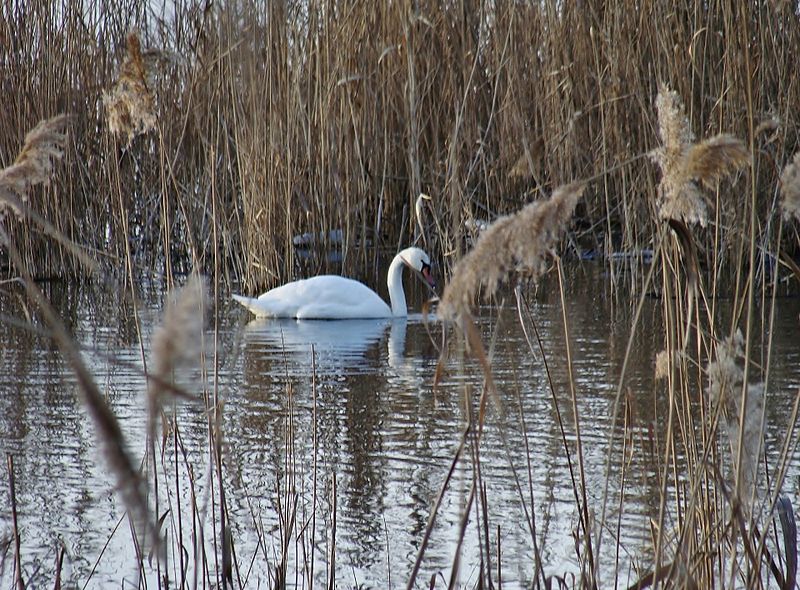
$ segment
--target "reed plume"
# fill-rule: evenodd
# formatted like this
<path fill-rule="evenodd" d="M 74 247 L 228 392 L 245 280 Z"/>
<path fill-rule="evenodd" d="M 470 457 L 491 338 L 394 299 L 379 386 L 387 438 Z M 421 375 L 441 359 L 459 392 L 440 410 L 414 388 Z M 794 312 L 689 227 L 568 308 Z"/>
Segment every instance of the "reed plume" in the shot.
<path fill-rule="evenodd" d="M 709 399 L 714 406 L 719 408 L 721 419 L 726 431 L 730 447 L 734 473 L 740 473 L 741 489 L 741 498 L 746 506 L 757 480 L 757 470 L 763 442 L 762 418 L 764 405 L 764 383 L 744 384 L 745 373 L 744 366 L 746 360 L 744 352 L 744 341 L 741 331 L 737 330 L 735 334 L 718 344 L 716 350 L 716 360 L 707 365 Z M 740 424 L 742 395 L 745 387 L 744 425 Z M 737 462 L 740 434 L 742 438 L 742 453 L 741 466 Z"/>
<path fill-rule="evenodd" d="M 678 365 L 680 358 L 679 351 L 662 350 L 657 353 L 655 361 L 655 372 L 654 376 L 656 380 L 666 379 L 674 368 Z"/>
<path fill-rule="evenodd" d="M 481 233 L 475 247 L 454 266 L 452 279 L 445 289 L 438 311 L 444 317 L 454 319 L 468 315 L 473 301 L 482 287 L 485 300 L 491 297 L 508 274 L 515 271 L 527 273 L 536 282 L 546 270 L 547 258 L 563 230 L 571 218 L 585 187 L 584 183 L 574 183 L 557 188 L 549 199 L 530 203 L 516 213 L 499 218 Z"/>
<path fill-rule="evenodd" d="M 161 324 L 154 334 L 152 341 L 152 373 L 148 387 L 150 427 L 151 435 L 155 427 L 155 419 L 159 412 L 165 395 L 171 393 L 179 396 L 182 391 L 170 385 L 172 375 L 176 369 L 199 363 L 203 350 L 203 335 L 209 304 L 207 280 L 197 274 L 192 274 L 184 286 L 172 292 L 167 302 Z"/>
<path fill-rule="evenodd" d="M 153 95 L 148 86 L 148 69 L 143 58 L 139 38 L 137 32 L 130 32 L 127 38 L 127 50 L 116 82 L 110 92 L 103 95 L 109 129 L 112 133 L 127 136 L 127 144 L 131 142 L 136 135 L 146 133 L 154 129 L 156 124 L 155 103 Z"/>
<path fill-rule="evenodd" d="M 785 166 L 780 177 L 782 201 L 783 216 L 787 221 L 793 217 L 800 220 L 800 152 L 797 152 L 791 162 Z"/>
<path fill-rule="evenodd" d="M 662 176 L 659 186 L 658 208 L 661 219 L 681 221 L 687 224 L 698 224 L 705 228 L 708 218 L 708 205 L 697 183 L 711 186 L 726 175 L 741 168 L 750 162 L 749 152 L 740 140 L 728 134 L 721 134 L 709 139 L 696 143 L 681 101 L 677 93 L 662 85 L 656 99 L 660 135 L 663 145 L 650 154 L 661 170 Z"/>
<path fill-rule="evenodd" d="M 0 216 L 7 209 L 11 209 L 16 215 L 21 217 L 23 213 L 23 206 L 27 202 L 29 189 L 35 185 L 48 183 L 53 170 L 54 162 L 62 158 L 66 139 L 64 130 L 71 118 L 67 115 L 61 114 L 49 119 L 41 121 L 37 126 L 26 134 L 24 144 L 13 164 L 0 171 Z"/>

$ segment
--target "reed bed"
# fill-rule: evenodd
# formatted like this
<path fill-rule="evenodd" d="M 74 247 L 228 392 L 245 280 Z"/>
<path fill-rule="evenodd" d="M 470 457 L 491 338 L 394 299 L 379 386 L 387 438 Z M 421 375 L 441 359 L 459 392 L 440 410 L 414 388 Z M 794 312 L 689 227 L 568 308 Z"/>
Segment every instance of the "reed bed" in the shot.
<path fill-rule="evenodd" d="M 789 82 L 796 65 L 797 27 L 789 2 L 736 5 L 652 2 L 632 10 L 630 3 L 443 3 L 347 6 L 330 0 L 262 6 L 250 2 L 210 5 L 182 0 L 167 6 L 139 5 L 131 10 L 111 2 L 87 11 L 60 11 L 44 1 L 4 7 L 1 28 L 9 42 L 0 97 L 5 105 L 0 160 L 9 162 L 24 134 L 40 120 L 64 111 L 75 117 L 62 176 L 31 203 L 69 239 L 78 238 L 111 270 L 129 255 L 159 273 L 213 268 L 213 249 L 219 246 L 224 276 L 255 288 L 276 284 L 299 272 L 314 272 L 340 266 L 316 251 L 301 259 L 291 239 L 296 235 L 340 230 L 344 271 L 375 277 L 376 252 L 411 243 L 415 230 L 413 202 L 422 191 L 434 196 L 429 209 L 438 227 L 430 245 L 445 274 L 465 250 L 471 223 L 491 221 L 575 179 L 600 178 L 581 204 L 578 248 L 603 255 L 652 249 L 658 225 L 650 211 L 658 199 L 654 170 L 643 157 L 659 144 L 652 102 L 664 82 L 685 100 L 692 135 L 713 136 L 723 132 L 742 138 L 753 159 L 758 243 L 767 243 L 775 226 L 772 204 L 780 168 L 797 150 L 798 89 Z M 722 245 L 730 231 L 748 232 L 751 220 L 722 202 L 736 197 L 725 185 L 705 197 L 707 213 L 726 231 L 701 233 L 703 264 L 733 274 L 736 262 Z M 8 228 L 24 252 L 33 275 L 62 276 L 83 270 L 72 253 L 21 223 Z"/>
<path fill-rule="evenodd" d="M 534 588 L 609 586 L 603 548 L 609 537 L 611 506 L 624 510 L 624 494 L 614 497 L 607 484 L 600 506 L 591 504 L 586 483 L 577 385 L 566 310 L 563 256 L 598 251 L 611 271 L 613 298 L 627 285 L 635 313 L 612 414 L 615 426 L 604 450 L 609 471 L 625 472 L 628 421 L 626 367 L 645 296 L 659 296 L 663 313 L 664 352 L 653 360 L 662 388 L 657 410 L 666 421 L 665 436 L 657 441 L 660 497 L 652 528 L 652 558 L 631 588 L 794 588 L 798 553 L 791 501 L 782 495 L 788 460 L 798 449 L 794 425 L 786 432 L 777 464 L 767 464 L 763 446 L 775 299 L 798 279 L 798 86 L 792 83 L 800 32 L 792 3 L 719 4 L 602 2 L 359 4 L 314 0 L 302 3 L 174 3 L 159 13 L 149 4 L 131 12 L 112 2 L 87 12 L 60 10 L 43 1 L 3 6 L 0 35 L 9 41 L 1 93 L 5 134 L 0 140 L 0 202 L 8 213 L 0 221 L 7 274 L 19 277 L 76 376 L 128 511 L 141 586 L 152 567 L 160 586 L 249 586 L 248 568 L 238 555 L 226 499 L 224 405 L 218 396 L 216 331 L 207 331 L 208 286 L 195 275 L 168 307 L 160 333 L 150 343 L 139 333 L 142 369 L 148 380 L 148 447 L 143 468 L 137 468 L 120 429 L 63 324 L 37 287 L 34 277 L 117 272 L 130 284 L 126 299 L 138 328 L 136 285 L 141 276 L 158 276 L 172 290 L 180 273 L 206 273 L 217 301 L 235 280 L 252 289 L 336 266 L 323 254 L 337 248 L 346 273 L 372 275 L 379 254 L 414 240 L 416 196 L 429 193 L 426 243 L 447 282 L 438 311 L 466 336 L 445 341 L 440 371 L 480 372 L 483 390 L 465 390 L 465 425 L 449 473 L 463 460 L 474 471 L 449 580 L 458 580 L 460 546 L 467 535 L 476 535 L 482 558 L 475 588 L 501 587 L 500 539 L 495 537 L 481 472 L 484 419 L 495 407 L 505 428 L 526 426 L 504 412 L 504 386 L 493 381 L 490 340 L 471 321 L 480 294 L 492 302 L 510 285 L 532 357 L 566 364 L 569 390 L 550 389 L 569 468 L 577 517 L 575 553 L 579 574 L 569 578 L 539 553 L 534 512 L 509 449 L 509 467 L 529 516 Z M 304 489 L 294 465 L 292 399 L 288 390 L 284 487 L 276 492 L 281 525 L 279 554 L 255 556 L 273 564 L 270 586 L 286 587 L 291 550 L 304 562 L 294 583 L 314 586 L 315 519 L 329 522 L 327 587 L 336 586 L 336 479 L 328 514 L 318 514 L 320 489 Z M 173 405 L 186 398 L 207 421 L 208 498 L 200 502 Z M 541 342 L 524 288 L 552 271 L 561 302 L 564 342 Z M 440 486 L 407 588 L 414 587 L 440 501 L 448 492 L 449 474 Z M 613 254 L 653 251 L 653 263 L 642 272 L 615 265 Z M 199 368 L 202 396 L 191 396 L 178 379 L 187 362 Z M 292 237 L 308 233 L 322 241 L 308 258 L 301 257 Z M 722 295 L 734 301 L 731 318 L 718 312 Z M 17 539 L 15 584 L 23 588 Z M 469 232 L 486 224 L 477 240 Z"/>
<path fill-rule="evenodd" d="M 764 451 L 764 436 L 772 329 L 777 281 L 768 289 L 758 289 L 755 230 L 729 238 L 738 243 L 739 260 L 733 311 L 725 326 L 719 310 L 717 275 L 702 271 L 697 256 L 697 232 L 708 224 L 708 197 L 700 182 L 712 190 L 752 162 L 743 142 L 725 133 L 696 143 L 677 93 L 662 85 L 655 101 L 662 144 L 651 153 L 661 173 L 654 215 L 662 223 L 655 249 L 656 261 L 643 281 L 647 290 L 657 269 L 661 269 L 665 350 L 654 358 L 654 370 L 664 385 L 666 424 L 665 439 L 658 442 L 661 467 L 659 512 L 653 516 L 653 563 L 630 588 L 796 587 L 797 533 L 790 499 L 782 494 L 788 458 L 797 450 L 798 438 L 795 429 L 800 398 L 798 390 L 776 465 L 768 463 Z M 478 447 L 490 398 L 503 418 L 504 393 L 493 377 L 490 346 L 485 346 L 472 321 L 472 309 L 482 288 L 485 298 L 497 297 L 499 282 L 516 283 L 519 319 L 526 333 L 536 333 L 536 320 L 531 315 L 521 290 L 527 276 L 539 283 L 549 264 L 556 263 L 562 310 L 566 310 L 564 279 L 561 262 L 553 250 L 573 213 L 584 187 L 573 185 L 556 190 L 549 201 L 531 203 L 514 215 L 499 218 L 484 231 L 472 250 L 456 264 L 438 309 L 464 332 L 462 359 L 456 370 L 470 371 L 463 355 L 473 359 L 485 378 L 480 396 L 464 395 L 473 409 L 466 432 L 473 435 L 472 467 L 477 488 L 482 485 Z M 535 587 L 599 588 L 620 580 L 604 577 L 601 564 L 603 541 L 612 525 L 607 520 L 611 505 L 626 509 L 623 489 L 611 496 L 608 476 L 600 509 L 592 515 L 587 497 L 580 415 L 575 382 L 571 377 L 568 391 L 551 391 L 569 467 L 579 522 L 575 543 L 580 572 L 569 584 L 559 570 L 547 567 L 538 552 L 533 518 L 530 522 Z M 627 406 L 623 406 L 627 361 L 635 337 L 645 293 L 640 295 L 612 414 L 615 426 L 622 420 L 627 432 Z M 614 427 L 606 448 L 608 472 L 625 472 L 627 434 L 618 439 Z M 481 564 L 481 587 L 493 587 L 494 575 L 489 564 L 490 528 L 476 523 L 475 532 L 487 549 Z M 794 162 L 781 175 L 785 220 L 791 221 Z M 573 375 L 569 319 L 563 311 L 564 338 L 562 358 Z M 568 442 L 558 397 L 570 399 L 572 442 Z M 530 353 L 548 361 L 544 343 L 530 340 Z M 752 219 L 756 217 L 755 183 L 751 183 L 748 208 Z M 485 498 L 476 511 L 476 521 L 489 520 Z M 777 233 L 774 259 L 781 258 L 781 231 Z M 515 453 L 508 449 L 508 461 L 515 478 Z M 520 486 L 520 502 L 525 506 L 527 497 Z M 762 353 L 756 361 L 756 338 Z M 535 513 L 531 504 L 525 514 Z"/>

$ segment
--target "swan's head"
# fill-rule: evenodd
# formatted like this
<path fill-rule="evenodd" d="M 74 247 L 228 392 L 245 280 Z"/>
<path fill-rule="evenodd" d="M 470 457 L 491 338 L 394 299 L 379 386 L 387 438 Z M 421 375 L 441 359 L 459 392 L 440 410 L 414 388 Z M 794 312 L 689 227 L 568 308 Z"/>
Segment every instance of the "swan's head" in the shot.
<path fill-rule="evenodd" d="M 431 266 L 429 257 L 422 249 L 415 247 L 409 247 L 400 252 L 399 255 L 403 262 L 408 266 L 422 275 L 422 276 L 431 287 L 435 287 L 435 281 L 431 273 Z"/>

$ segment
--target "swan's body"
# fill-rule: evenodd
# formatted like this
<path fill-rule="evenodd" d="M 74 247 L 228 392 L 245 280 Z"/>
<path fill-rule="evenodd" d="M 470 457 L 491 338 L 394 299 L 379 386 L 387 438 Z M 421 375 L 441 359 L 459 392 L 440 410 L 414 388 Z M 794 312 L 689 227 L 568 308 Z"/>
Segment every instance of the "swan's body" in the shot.
<path fill-rule="evenodd" d="M 392 318 L 392 310 L 376 293 L 360 282 L 340 276 L 322 275 L 307 279 L 295 281 L 273 289 L 256 298 L 250 298 L 236 295 L 232 297 L 259 317 L 312 319 Z"/>
<path fill-rule="evenodd" d="M 391 307 L 385 303 L 377 293 L 358 281 L 335 275 L 323 275 L 289 283 L 271 290 L 256 298 L 233 295 L 234 299 L 258 317 L 273 317 L 307 319 L 359 319 L 401 317 L 407 317 L 407 307 L 402 282 L 402 268 L 407 265 L 421 273 L 431 283 L 429 258 L 423 250 L 413 247 L 404 250 L 397 254 L 390 265 L 387 277 Z"/>

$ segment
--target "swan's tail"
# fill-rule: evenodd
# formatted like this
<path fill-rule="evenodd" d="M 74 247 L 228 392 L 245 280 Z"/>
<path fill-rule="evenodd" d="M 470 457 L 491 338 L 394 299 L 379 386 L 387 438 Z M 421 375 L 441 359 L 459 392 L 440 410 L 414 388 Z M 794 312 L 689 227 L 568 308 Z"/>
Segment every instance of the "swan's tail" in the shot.
<path fill-rule="evenodd" d="M 258 299 L 233 294 L 232 297 L 234 300 L 258 316 L 258 310 L 254 304 Z"/>

